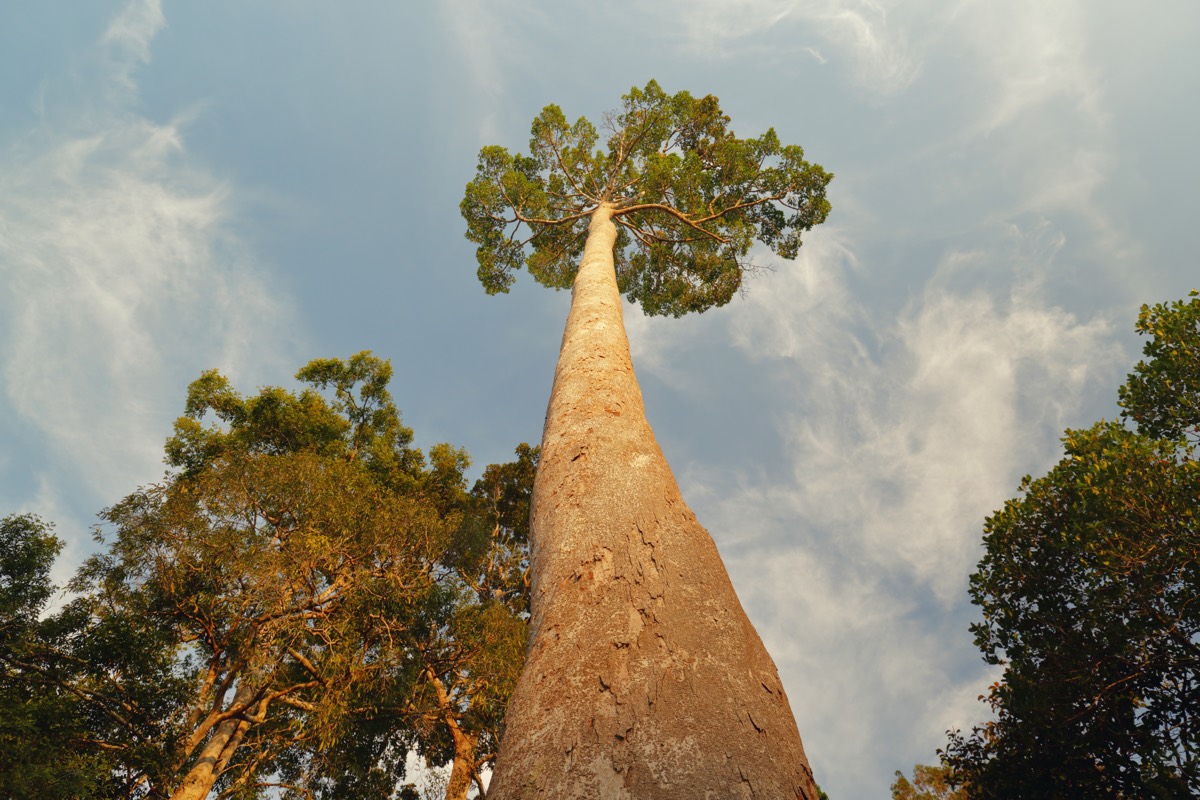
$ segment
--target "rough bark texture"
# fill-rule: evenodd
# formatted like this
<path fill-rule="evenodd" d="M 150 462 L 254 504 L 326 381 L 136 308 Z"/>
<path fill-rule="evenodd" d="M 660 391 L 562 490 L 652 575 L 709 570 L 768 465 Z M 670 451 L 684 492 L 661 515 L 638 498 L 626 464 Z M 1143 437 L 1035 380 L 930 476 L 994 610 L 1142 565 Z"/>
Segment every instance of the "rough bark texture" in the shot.
<path fill-rule="evenodd" d="M 817 794 L 792 713 L 774 665 L 740 605 L 713 542 L 686 504 L 645 418 L 642 397 L 633 372 L 613 266 L 614 226 L 607 206 L 594 213 L 566 327 L 545 426 L 532 510 L 532 614 L 528 660 L 511 702 L 488 800 L 540 798 L 635 799 L 815 798 Z"/>

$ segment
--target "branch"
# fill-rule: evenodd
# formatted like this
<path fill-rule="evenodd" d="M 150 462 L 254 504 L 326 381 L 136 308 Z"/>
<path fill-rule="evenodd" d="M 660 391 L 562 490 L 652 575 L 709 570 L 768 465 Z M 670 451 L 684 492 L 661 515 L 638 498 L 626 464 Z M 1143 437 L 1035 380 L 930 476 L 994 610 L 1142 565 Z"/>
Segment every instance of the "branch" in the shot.
<path fill-rule="evenodd" d="M 320 683 L 323 687 L 326 683 L 325 679 L 320 675 L 317 669 L 309 659 L 292 647 L 288 647 L 286 651 L 290 655 L 298 662 Z"/>
<path fill-rule="evenodd" d="M 614 210 L 614 215 L 630 213 L 642 210 L 660 210 L 665 211 L 676 216 L 686 223 L 703 231 L 723 242 L 726 242 L 700 227 L 701 224 L 715 220 L 734 212 L 749 208 L 769 202 L 779 201 L 786 197 L 786 193 L 769 195 L 747 202 L 740 202 L 726 209 L 695 220 L 690 219 L 672 207 L 656 203 L 642 204 L 625 207 Z"/>
<path fill-rule="evenodd" d="M 671 206 L 657 203 L 649 203 L 625 207 L 614 210 L 614 218 L 640 211 L 654 210 L 663 212 L 675 217 L 685 224 L 712 239 L 722 244 L 727 244 L 729 240 L 702 227 L 701 223 L 713 220 L 738 208 L 730 209 L 726 212 L 694 221 L 684 214 Z"/>
<path fill-rule="evenodd" d="M 557 219 L 547 219 L 527 217 L 523 216 L 514 206 L 513 209 L 517 219 L 521 222 L 531 226 L 534 224 L 557 226 L 567 222 L 571 222 L 581 218 L 589 217 L 596 207 L 593 207 L 577 213 Z"/>
<path fill-rule="evenodd" d="M 548 141 L 555 154 L 557 162 L 571 185 L 578 194 L 587 197 L 578 184 L 570 170 L 567 169 L 564 162 L 556 140 L 553 136 L 547 136 Z"/>
<path fill-rule="evenodd" d="M 132 729 L 133 725 L 131 721 L 115 711 L 109 704 L 114 704 L 136 714 L 137 709 L 124 702 L 90 690 L 76 686 L 55 676 L 48 670 L 33 664 L 14 659 L 8 662 L 20 668 L 35 672 L 50 684 L 58 687 L 78 697 L 82 700 L 100 708 L 103 713 L 127 729 Z"/>

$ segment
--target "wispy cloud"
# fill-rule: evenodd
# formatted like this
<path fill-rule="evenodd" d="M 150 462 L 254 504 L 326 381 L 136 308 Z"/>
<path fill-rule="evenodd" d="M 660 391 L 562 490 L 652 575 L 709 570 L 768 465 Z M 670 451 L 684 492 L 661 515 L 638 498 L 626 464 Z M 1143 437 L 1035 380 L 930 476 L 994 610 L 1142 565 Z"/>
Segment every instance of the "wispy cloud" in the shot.
<path fill-rule="evenodd" d="M 248 249 L 230 233 L 231 190 L 189 159 L 179 127 L 149 120 L 134 112 L 135 70 L 149 61 L 152 38 L 164 23 L 158 2 L 130 2 L 89 53 L 88 78 L 70 93 L 59 91 L 50 101 L 55 107 L 38 128 L 0 145 L 0 336 L 0 366 L 8 412 L 42 434 L 52 456 L 42 467 L 60 482 L 74 478 L 107 502 L 160 473 L 162 439 L 181 406 L 184 387 L 203 368 L 217 366 L 235 373 L 244 366 L 274 364 L 288 320 L 288 301 L 266 284 Z M 62 489 L 42 485 L 41 494 L 49 498 Z M 115 85 L 122 91 L 105 96 L 104 88 Z"/>
<path fill-rule="evenodd" d="M 546 65 L 529 63 L 532 46 L 520 43 L 547 35 L 546 30 L 555 30 L 554 25 L 546 19 L 548 13 L 539 4 L 521 0 L 450 0 L 437 6 L 437 11 L 450 35 L 449 39 L 462 65 L 459 83 L 453 91 L 465 91 L 471 94 L 472 122 L 476 127 L 480 144 L 493 142 L 513 119 L 509 119 L 510 80 L 519 80 L 522 74 L 544 72 Z"/>
<path fill-rule="evenodd" d="M 987 674 L 969 645 L 966 579 L 978 558 L 982 520 L 1012 494 L 1021 474 L 1045 468 L 1057 455 L 1057 437 L 1099 388 L 1110 386 L 1124 355 L 1104 318 L 1080 319 L 1047 301 L 1041 277 L 1051 271 L 1064 239 L 1051 227 L 1036 225 L 1027 230 L 1011 227 L 977 250 L 946 252 L 923 289 L 897 311 L 885 313 L 853 297 L 849 278 L 871 269 L 860 262 L 848 230 L 834 227 L 812 233 L 798 260 L 756 283 L 746 297 L 712 320 L 747 358 L 760 363 L 789 472 L 739 475 L 697 464 L 678 464 L 685 495 L 717 539 L 727 566 L 779 665 L 812 757 L 826 770 L 843 777 L 891 752 L 894 760 L 877 782 L 910 759 L 930 759 L 944 729 L 978 721 L 984 710 L 974 701 Z M 638 370 L 671 382 L 673 357 L 691 345 L 688 336 L 633 311 L 629 323 Z"/>
<path fill-rule="evenodd" d="M 726 54 L 743 49 L 767 47 L 757 41 L 769 33 L 778 33 L 782 58 L 798 50 L 806 52 L 823 64 L 829 62 L 846 65 L 854 81 L 871 92 L 886 95 L 903 92 L 921 72 L 922 57 L 913 45 L 906 25 L 895 17 L 886 4 L 872 0 L 821 0 L 817 2 L 793 0 L 744 0 L 737 2 L 722 0 L 701 0 L 687 3 L 687 11 L 675 14 L 687 33 L 686 44 L 692 49 Z M 801 42 L 818 36 L 825 44 L 821 51 L 812 45 L 796 46 L 797 35 Z"/>
<path fill-rule="evenodd" d="M 166 24 L 160 0 L 129 0 L 122 12 L 114 18 L 100 40 L 102 44 L 112 49 L 109 58 L 109 69 L 106 74 L 108 82 L 129 93 L 137 91 L 134 76 L 136 70 L 150 61 L 152 41 Z"/>

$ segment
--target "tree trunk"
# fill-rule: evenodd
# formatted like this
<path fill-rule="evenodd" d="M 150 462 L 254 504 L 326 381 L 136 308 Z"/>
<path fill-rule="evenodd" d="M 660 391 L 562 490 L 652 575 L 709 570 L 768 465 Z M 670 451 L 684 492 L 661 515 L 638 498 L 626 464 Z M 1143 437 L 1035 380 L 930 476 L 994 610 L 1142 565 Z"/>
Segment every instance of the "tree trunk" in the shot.
<path fill-rule="evenodd" d="M 249 728 L 250 723 L 238 717 L 231 717 L 216 725 L 194 764 L 178 787 L 172 794 L 170 800 L 204 800 L 223 771 Z M 251 689 L 243 687 L 238 689 L 232 702 L 233 707 L 245 704 L 254 693 Z"/>
<path fill-rule="evenodd" d="M 686 504 L 648 424 L 631 361 L 612 260 L 616 234 L 610 207 L 601 206 L 593 215 L 568 318 L 546 420 L 532 506 L 532 614 L 527 662 L 509 706 L 505 732 L 489 794 L 490 800 L 541 798 L 634 799 L 817 798 L 816 791 L 791 710 L 773 663 L 741 607 L 712 540 Z"/>
<path fill-rule="evenodd" d="M 444 721 L 450 731 L 454 745 L 454 755 L 444 800 L 466 800 L 473 780 L 476 774 L 475 763 L 479 735 L 465 732 L 459 723 L 453 701 L 445 685 L 437 676 L 430 667 L 426 667 L 426 676 L 435 690 Z"/>
<path fill-rule="evenodd" d="M 445 795 L 445 800 L 466 800 L 471 787 L 474 774 L 477 740 L 479 736 L 467 734 L 456 726 L 452 731 L 455 749 L 454 757 Z"/>

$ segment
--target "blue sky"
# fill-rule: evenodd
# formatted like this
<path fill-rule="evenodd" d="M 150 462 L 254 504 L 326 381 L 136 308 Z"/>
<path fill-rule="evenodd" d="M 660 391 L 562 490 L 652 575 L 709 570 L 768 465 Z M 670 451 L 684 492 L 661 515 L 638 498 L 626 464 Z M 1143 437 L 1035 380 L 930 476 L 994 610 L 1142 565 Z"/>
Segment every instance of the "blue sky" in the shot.
<path fill-rule="evenodd" d="M 468 448 L 479 465 L 505 459 L 518 442 L 538 440 L 569 297 L 520 280 L 509 297 L 484 296 L 456 206 L 484 143 L 524 149 L 532 116 L 553 101 L 570 116 L 597 116 L 653 76 L 668 90 L 716 94 L 741 135 L 771 127 L 835 174 L 830 222 L 810 235 L 799 259 L 753 281 L 729 307 L 680 321 L 626 315 L 649 418 L 691 504 L 716 539 L 746 608 L 778 663 L 819 781 L 835 800 L 886 797 L 893 770 L 932 760 L 946 729 L 983 718 L 975 698 L 992 678 L 971 645 L 966 580 L 978 557 L 982 519 L 1058 456 L 1061 429 L 1115 414 L 1115 389 L 1141 349 L 1131 329 L 1140 303 L 1177 299 L 1199 284 L 1200 142 L 1200 11 L 1192 2 L 949 2 L 730 0 L 542 4 L 517 0 L 451 0 L 436 4 L 277 2 L 56 1 L 8 10 L 0 43 L 0 512 L 39 511 L 71 544 L 57 574 L 64 578 L 92 546 L 89 531 L 96 511 L 162 474 L 161 447 L 192 378 L 217 366 L 245 390 L 282 383 L 306 360 L 372 349 L 397 368 L 393 392 L 423 446 L 445 440 Z"/>

